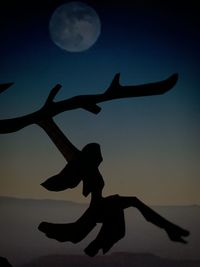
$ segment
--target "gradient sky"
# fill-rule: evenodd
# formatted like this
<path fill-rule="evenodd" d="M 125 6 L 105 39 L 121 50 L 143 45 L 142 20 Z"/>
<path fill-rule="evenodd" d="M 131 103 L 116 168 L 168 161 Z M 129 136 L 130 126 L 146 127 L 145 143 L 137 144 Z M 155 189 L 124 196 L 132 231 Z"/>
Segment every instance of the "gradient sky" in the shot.
<path fill-rule="evenodd" d="M 101 1 L 82 1 L 92 6 L 99 15 L 102 25 L 101 34 L 97 42 L 89 50 L 79 53 L 70 53 L 60 49 L 51 41 L 48 29 L 49 20 L 56 7 L 68 1 L 43 0 L 17 1 L 8 0 L 0 5 L 1 40 L 0 45 L 0 83 L 15 81 L 15 84 L 0 96 L 0 118 L 10 118 L 33 112 L 42 106 L 52 86 L 60 82 L 63 87 L 55 99 L 61 100 L 80 94 L 101 93 L 108 87 L 115 73 L 120 72 L 122 85 L 140 84 L 162 80 L 174 73 L 179 72 L 179 83 L 169 92 L 161 96 L 119 100 L 101 104 L 102 110 L 98 116 L 83 110 L 76 110 L 63 113 L 55 117 L 56 122 L 77 147 L 81 148 L 89 142 L 99 142 L 101 146 L 104 160 L 100 168 L 105 181 L 104 195 L 117 193 L 123 195 L 136 195 L 148 204 L 200 204 L 200 140 L 200 95 L 199 86 L 200 82 L 199 69 L 200 53 L 199 14 L 196 0 L 192 0 L 178 5 L 171 1 L 110 1 L 106 4 Z M 49 192 L 40 186 L 45 179 L 59 172 L 65 165 L 65 160 L 40 128 L 33 125 L 18 132 L 0 136 L 0 195 L 30 198 L 42 198 L 63 199 L 83 202 L 90 201 L 81 196 L 82 185 L 75 189 L 57 193 Z"/>

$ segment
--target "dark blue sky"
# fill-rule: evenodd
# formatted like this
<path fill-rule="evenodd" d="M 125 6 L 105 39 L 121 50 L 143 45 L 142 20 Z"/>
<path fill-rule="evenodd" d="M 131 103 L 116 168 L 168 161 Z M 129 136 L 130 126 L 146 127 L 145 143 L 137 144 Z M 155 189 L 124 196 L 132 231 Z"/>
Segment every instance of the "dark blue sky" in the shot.
<path fill-rule="evenodd" d="M 79 110 L 61 114 L 55 118 L 63 130 L 79 148 L 91 141 L 98 141 L 102 146 L 104 160 L 101 169 L 106 181 L 105 194 L 115 193 L 136 195 L 153 204 L 177 204 L 200 203 L 200 199 L 198 189 L 200 185 L 199 151 L 200 121 L 199 63 L 200 57 L 199 15 L 196 1 L 178 4 L 173 1 L 110 1 L 106 3 L 102 1 L 82 1 L 93 7 L 99 15 L 102 25 L 101 35 L 95 45 L 85 52 L 71 53 L 62 50 L 51 41 L 48 29 L 49 20 L 55 8 L 68 1 L 17 1 L 7 1 L 0 6 L 1 41 L 0 46 L 1 59 L 0 66 L 0 83 L 14 81 L 15 85 L 2 94 L 0 100 L 0 109 L 1 119 L 25 114 L 36 110 L 43 104 L 51 88 L 57 83 L 61 83 L 63 88 L 57 97 L 58 101 L 78 94 L 99 93 L 105 90 L 116 72 L 121 72 L 121 84 L 141 84 L 165 79 L 175 72 L 179 72 L 179 82 L 173 90 L 162 96 L 124 100 L 102 104 L 103 111 L 97 116 Z M 8 195 L 32 197 L 49 197 L 82 200 L 80 196 L 81 189 L 53 196 L 38 186 L 42 181 L 60 170 L 65 163 L 61 156 L 37 126 L 31 126 L 17 133 L 0 136 L 2 165 L 1 170 L 1 195 Z"/>

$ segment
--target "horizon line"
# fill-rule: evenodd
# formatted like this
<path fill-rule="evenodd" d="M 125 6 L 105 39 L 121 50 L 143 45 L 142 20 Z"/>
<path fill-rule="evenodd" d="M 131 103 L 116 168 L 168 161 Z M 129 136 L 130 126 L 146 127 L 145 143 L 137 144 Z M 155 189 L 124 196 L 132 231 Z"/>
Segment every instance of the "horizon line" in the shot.
<path fill-rule="evenodd" d="M 0 198 L 7 198 L 19 200 L 25 200 L 42 201 L 53 201 L 58 202 L 56 201 L 65 202 L 81 205 L 89 205 L 90 203 L 90 201 L 86 202 L 80 202 L 72 200 L 62 199 L 44 198 L 34 198 L 28 197 L 16 196 L 0 195 Z M 150 206 L 161 206 L 165 207 L 170 206 L 176 207 L 177 206 L 183 207 L 184 206 L 188 207 L 195 206 L 200 206 L 200 202 L 199 204 L 195 203 L 192 204 L 188 203 L 181 203 L 174 204 L 176 203 L 170 204 L 166 204 L 166 203 L 164 204 L 150 204 Z"/>

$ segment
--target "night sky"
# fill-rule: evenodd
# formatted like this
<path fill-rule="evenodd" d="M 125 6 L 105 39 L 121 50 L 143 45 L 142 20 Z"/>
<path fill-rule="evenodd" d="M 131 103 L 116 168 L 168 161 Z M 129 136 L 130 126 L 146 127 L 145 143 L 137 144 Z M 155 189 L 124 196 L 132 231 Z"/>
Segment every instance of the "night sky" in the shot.
<path fill-rule="evenodd" d="M 174 73 L 180 73 L 177 85 L 164 95 L 131 99 L 124 99 L 101 104 L 102 110 L 97 116 L 84 110 L 75 110 L 57 115 L 54 119 L 72 142 L 80 149 L 89 142 L 100 142 L 104 160 L 100 167 L 105 181 L 104 194 L 136 195 L 146 203 L 158 205 L 200 204 L 200 160 L 200 94 L 199 87 L 200 81 L 199 68 L 200 54 L 199 13 L 196 0 L 186 1 L 178 5 L 175 1 L 129 1 L 106 1 L 83 1 L 95 9 L 101 19 L 101 33 L 96 43 L 89 49 L 83 52 L 72 53 L 62 50 L 51 41 L 48 27 L 50 18 L 56 8 L 67 1 L 46 0 L 16 1 L 8 0 L 0 5 L 0 60 L 0 83 L 12 82 L 16 83 L 0 96 L 0 119 L 24 115 L 37 110 L 43 105 L 52 87 L 59 82 L 63 86 L 56 98 L 57 101 L 81 94 L 92 94 L 104 92 L 117 72 L 121 73 L 120 83 L 125 85 L 140 84 L 162 80 Z M 65 165 L 65 160 L 41 129 L 35 124 L 17 132 L 0 136 L 0 156 L 1 160 L 0 175 L 0 195 L 27 198 L 42 198 L 63 199 L 81 202 L 89 202 L 81 195 L 82 183 L 78 188 L 58 193 L 48 192 L 40 185 L 45 179 L 59 172 Z"/>

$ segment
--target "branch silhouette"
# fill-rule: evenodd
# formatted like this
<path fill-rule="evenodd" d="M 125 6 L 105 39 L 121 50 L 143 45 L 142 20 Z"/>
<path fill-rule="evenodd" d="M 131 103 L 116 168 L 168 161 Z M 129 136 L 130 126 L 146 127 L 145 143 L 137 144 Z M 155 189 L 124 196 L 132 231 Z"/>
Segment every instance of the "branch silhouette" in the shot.
<path fill-rule="evenodd" d="M 1 93 L 7 89 L 15 83 L 3 83 L 5 84 L 0 84 L 0 93 Z"/>
<path fill-rule="evenodd" d="M 59 91 L 62 85 L 58 84 L 52 89 L 49 95 L 46 102 L 42 108 L 37 111 L 27 115 L 15 118 L 10 119 L 0 120 L 0 134 L 9 133 L 17 131 L 31 124 L 37 123 L 41 120 L 44 120 L 48 118 L 53 117 L 60 113 L 65 111 L 70 110 L 81 108 L 93 113 L 97 114 L 102 110 L 97 104 L 99 103 L 116 99 L 145 96 L 158 95 L 163 94 L 172 88 L 176 83 L 178 79 L 178 74 L 174 74 L 167 79 L 159 82 L 145 84 L 143 85 L 138 85 L 122 86 L 119 82 L 120 75 L 121 74 L 117 73 L 114 78 L 111 84 L 105 92 L 101 94 L 87 95 L 82 95 L 76 96 L 66 100 L 55 102 L 53 101 L 56 95 Z M 6 90 L 6 85 L 2 86 L 2 90 Z"/>
<path fill-rule="evenodd" d="M 125 228 L 124 209 L 131 207 L 137 208 L 147 221 L 165 230 L 170 239 L 177 242 L 187 243 L 183 238 L 189 235 L 188 231 L 170 222 L 146 205 L 135 196 L 123 196 L 115 195 L 104 197 L 102 195 L 102 191 L 104 187 L 104 181 L 98 169 L 99 166 L 103 160 L 101 152 L 100 145 L 96 143 L 89 143 L 81 150 L 75 147 L 59 128 L 53 120 L 54 116 L 64 111 L 80 108 L 96 114 L 102 109 L 96 103 L 122 98 L 146 96 L 162 94 L 171 89 L 176 84 L 178 77 L 176 73 L 164 81 L 142 85 L 134 86 L 123 86 L 119 84 L 120 73 L 117 73 L 109 87 L 103 94 L 76 96 L 66 100 L 54 102 L 54 98 L 61 88 L 59 84 L 52 89 L 43 107 L 39 110 L 28 115 L 12 119 L 4 120 L 0 120 L 0 133 L 8 133 L 17 131 L 31 124 L 36 124 L 44 130 L 68 162 L 64 169 L 59 173 L 49 178 L 41 184 L 46 189 L 52 191 L 61 191 L 70 188 L 75 188 L 82 180 L 83 184 L 83 194 L 85 197 L 91 194 L 91 201 L 89 207 L 81 217 L 76 222 L 62 224 L 58 224 L 46 222 L 42 222 L 38 227 L 41 232 L 45 233 L 47 237 L 55 239 L 61 242 L 69 241 L 73 243 L 77 243 L 84 239 L 98 223 L 102 223 L 102 227 L 94 240 L 85 248 L 85 253 L 90 256 L 95 256 L 101 248 L 105 255 L 114 244 L 124 237 L 125 233 Z M 12 83 L 0 85 L 0 92 L 6 90 Z"/>
<path fill-rule="evenodd" d="M 38 124 L 47 134 L 58 149 L 68 162 L 64 168 L 60 173 L 49 178 L 44 182 L 41 185 L 45 188 L 50 191 L 61 191 L 69 188 L 73 188 L 77 186 L 83 180 L 83 195 L 88 196 L 91 192 L 93 200 L 101 196 L 104 185 L 103 179 L 98 169 L 98 167 L 103 160 L 99 144 L 95 143 L 90 143 L 85 146 L 80 150 L 73 145 L 56 124 L 52 118 L 48 118 L 48 119 L 44 121 L 40 121 Z"/>
<path fill-rule="evenodd" d="M 60 242 L 71 242 L 76 244 L 84 239 L 93 229 L 97 223 L 102 223 L 102 226 L 97 236 L 84 250 L 87 255 L 94 256 L 102 249 L 104 254 L 108 252 L 112 247 L 116 243 L 125 236 L 125 228 L 124 209 L 131 207 L 137 208 L 147 221 L 165 230 L 170 240 L 182 243 L 188 243 L 182 238 L 189 235 L 189 231 L 186 230 L 172 223 L 161 216 L 142 202 L 137 197 L 126 197 L 117 195 L 113 195 L 103 198 L 103 197 L 98 200 L 92 200 L 89 207 L 83 215 L 76 221 L 72 223 L 59 224 L 46 222 L 42 222 L 39 226 L 38 229 L 45 234 L 48 238 L 55 239 Z"/>
<path fill-rule="evenodd" d="M 104 182 L 98 168 L 103 159 L 101 154 L 100 145 L 93 143 L 88 144 L 81 150 L 77 149 L 61 131 L 52 118 L 38 123 L 48 135 L 60 151 L 65 157 L 68 163 L 60 173 L 49 178 L 40 185 L 51 191 L 61 191 L 67 189 L 76 187 L 82 180 L 83 184 L 83 195 L 87 196 L 91 193 L 91 201 L 89 207 L 81 217 L 76 222 L 60 224 L 46 222 L 42 222 L 37 228 L 49 238 L 55 239 L 60 242 L 68 242 L 77 243 L 84 239 L 99 222 L 103 224 L 97 236 L 84 250 L 87 255 L 94 256 L 102 249 L 104 254 L 110 250 L 112 246 L 125 236 L 125 228 L 124 209 L 131 207 L 137 208 L 147 221 L 165 230 L 171 241 L 183 243 L 187 243 L 184 239 L 190 232 L 178 226 L 167 220 L 146 205 L 136 197 L 130 197 L 115 195 L 103 197 L 102 192 L 104 186 Z M 63 153 L 63 148 L 67 149 Z"/>

